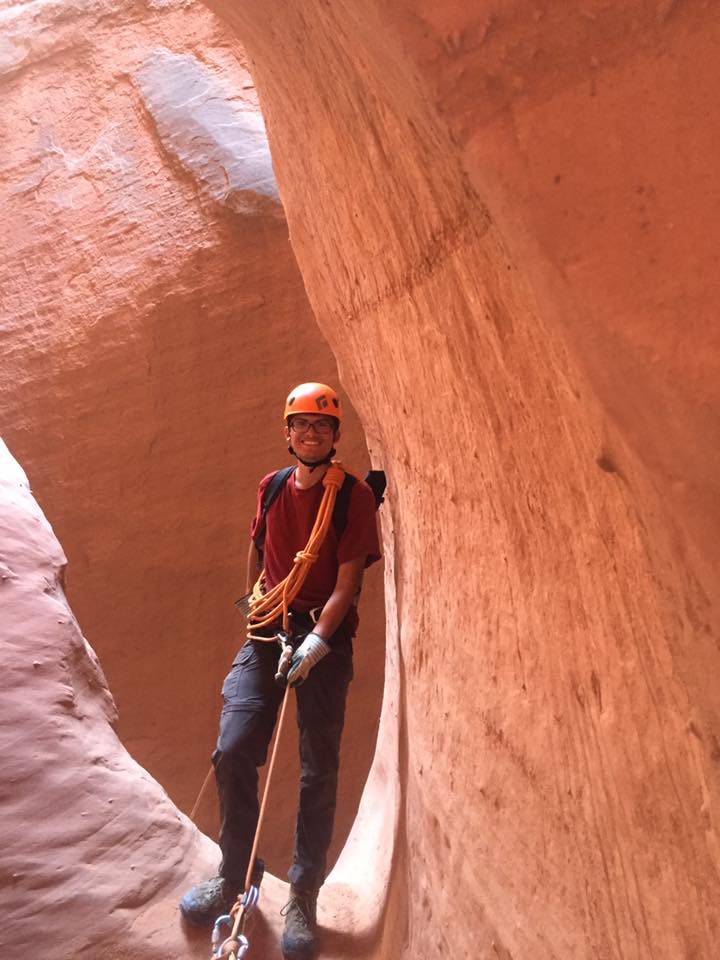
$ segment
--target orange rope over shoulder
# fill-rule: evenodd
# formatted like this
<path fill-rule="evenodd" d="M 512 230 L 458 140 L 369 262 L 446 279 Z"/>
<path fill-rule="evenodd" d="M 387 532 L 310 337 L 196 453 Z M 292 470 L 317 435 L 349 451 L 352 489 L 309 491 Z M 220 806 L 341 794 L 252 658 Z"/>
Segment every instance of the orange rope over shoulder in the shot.
<path fill-rule="evenodd" d="M 295 555 L 292 568 L 285 578 L 268 592 L 264 592 L 264 570 L 262 570 L 253 588 L 253 593 L 250 603 L 248 634 L 250 636 L 253 630 L 267 626 L 282 617 L 283 630 L 288 630 L 289 621 L 288 612 L 290 607 L 302 588 L 313 564 L 317 559 L 331 522 L 337 494 L 345 479 L 345 471 L 339 461 L 333 460 L 323 478 L 322 483 L 325 489 L 307 545 Z"/>

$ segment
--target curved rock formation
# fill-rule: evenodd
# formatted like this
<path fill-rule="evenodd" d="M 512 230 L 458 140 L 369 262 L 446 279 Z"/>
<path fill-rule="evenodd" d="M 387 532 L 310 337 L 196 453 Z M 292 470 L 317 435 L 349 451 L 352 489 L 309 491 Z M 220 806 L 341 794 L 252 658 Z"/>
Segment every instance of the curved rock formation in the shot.
<path fill-rule="evenodd" d="M 593 2 L 561 10 L 554 4 L 299 3 L 213 3 L 247 47 L 261 99 L 291 234 L 310 298 L 371 441 L 391 469 L 392 573 L 399 639 L 402 806 L 389 912 L 371 955 L 378 957 L 667 958 L 714 955 L 718 922 L 717 559 L 718 356 L 715 326 L 716 124 L 708 120 L 718 80 L 714 44 L 718 27 L 710 6 L 647 2 L 621 8 Z"/>
<path fill-rule="evenodd" d="M 46 0 L 3 8 L 0 65 L 7 125 L 0 168 L 4 231 L 0 265 L 3 311 L 3 349 L 0 358 L 0 417 L 3 435 L 24 468 L 69 558 L 64 584 L 77 619 L 101 660 L 119 711 L 117 734 L 136 760 L 161 782 L 182 811 L 189 812 L 204 778 L 216 735 L 220 684 L 244 632 L 233 602 L 244 589 L 248 527 L 260 475 L 287 461 L 280 420 L 285 392 L 301 379 L 338 379 L 334 360 L 314 321 L 290 246 L 253 85 L 242 51 L 205 7 L 184 2 L 114 3 Z M 373 572 L 366 582 L 356 681 L 351 696 L 334 856 L 350 828 L 374 749 L 382 684 L 382 605 L 380 577 Z M 297 760 L 292 729 L 286 739 L 263 853 L 272 869 L 284 876 L 293 839 Z M 351 409 L 340 452 L 348 464 L 361 470 L 368 458 L 357 417 Z M 170 881 L 155 847 L 153 857 L 136 866 L 134 882 L 152 894 Z M 110 860 L 91 867 L 111 911 L 115 902 Z M 216 802 L 210 788 L 199 821 L 211 837 L 216 833 Z M 186 838 L 171 856 L 173 882 L 182 882 L 178 857 Z M 12 814 L 5 830 L 29 829 Z M 166 803 L 171 834 L 176 816 Z M 58 930 L 59 957 L 68 959 Z M 116 763 L 137 769 L 122 755 Z"/>
<path fill-rule="evenodd" d="M 164 943 L 178 952 L 199 957 L 207 954 L 207 938 L 186 940 L 169 906 L 188 872 L 211 870 L 216 858 L 215 846 L 182 817 L 159 785 L 126 753 L 111 728 L 115 712 L 101 669 L 66 602 L 58 577 L 66 560 L 49 525 L 30 494 L 26 477 L 0 442 L 0 580 L 3 665 L 0 677 L 2 689 L 3 816 L 2 857 L 4 912 L 0 942 L 7 960 L 16 960 L 38 950 L 51 958 L 87 956 L 90 950 L 120 958 L 158 954 L 152 944 Z"/>
<path fill-rule="evenodd" d="M 447 955 L 495 960 L 669 960 L 714 957 L 718 925 L 717 552 L 717 351 L 713 327 L 716 172 L 712 105 L 717 77 L 713 8 L 648 0 L 622 7 L 592 0 L 567 8 L 545 2 L 468 4 L 304 2 L 212 2 L 246 45 L 261 97 L 281 193 L 306 288 L 377 456 L 392 476 L 383 529 L 388 550 L 388 678 L 377 753 L 354 832 L 321 898 L 323 956 L 426 960 Z M 137 954 L 167 956 L 180 946 L 149 937 Z M 259 931 L 254 950 L 275 957 L 275 931 Z M 282 889 L 269 878 L 264 916 L 273 914 Z M 169 901 L 161 900 L 139 923 L 151 924 Z M 36 599 L 42 600 L 41 575 L 33 574 Z"/>

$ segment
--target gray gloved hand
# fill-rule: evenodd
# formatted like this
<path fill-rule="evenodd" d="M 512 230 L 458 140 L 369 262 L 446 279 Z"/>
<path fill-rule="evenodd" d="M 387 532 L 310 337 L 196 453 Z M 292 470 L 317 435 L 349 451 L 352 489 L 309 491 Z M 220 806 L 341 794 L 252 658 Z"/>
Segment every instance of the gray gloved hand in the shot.
<path fill-rule="evenodd" d="M 278 666 L 275 679 L 278 682 L 284 685 L 287 681 L 287 677 L 293 655 L 293 649 L 290 643 L 283 645 L 281 654 L 278 662 Z"/>
<path fill-rule="evenodd" d="M 309 633 L 297 649 L 293 655 L 287 679 L 290 686 L 297 686 L 305 680 L 313 667 L 325 656 L 329 653 L 331 649 L 324 639 L 313 633 Z"/>

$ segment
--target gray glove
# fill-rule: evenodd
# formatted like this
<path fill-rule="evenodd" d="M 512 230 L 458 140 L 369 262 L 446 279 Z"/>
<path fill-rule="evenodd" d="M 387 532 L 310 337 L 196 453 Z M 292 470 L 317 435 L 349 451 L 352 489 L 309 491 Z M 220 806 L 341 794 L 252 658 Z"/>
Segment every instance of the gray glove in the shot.
<path fill-rule="evenodd" d="M 309 633 L 293 654 L 287 678 L 288 684 L 293 687 L 298 685 L 306 679 L 312 668 L 325 656 L 329 653 L 331 649 L 324 639 L 313 633 Z"/>

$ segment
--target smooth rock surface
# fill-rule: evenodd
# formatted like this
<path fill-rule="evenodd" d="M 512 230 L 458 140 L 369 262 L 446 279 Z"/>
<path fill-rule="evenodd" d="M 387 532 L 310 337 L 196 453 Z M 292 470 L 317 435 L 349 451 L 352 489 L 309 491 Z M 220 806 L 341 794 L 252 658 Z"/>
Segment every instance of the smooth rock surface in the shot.
<path fill-rule="evenodd" d="M 284 220 L 284 215 L 280 206 L 264 125 L 259 111 L 252 104 L 237 105 L 230 100 L 230 92 L 194 56 L 175 53 L 163 48 L 151 50 L 136 77 L 146 108 L 152 117 L 164 146 L 207 189 L 210 196 L 236 212 L 248 214 L 262 211 L 265 197 L 276 202 L 274 206 L 266 202 L 264 206 Z"/>
<path fill-rule="evenodd" d="M 388 881 L 373 934 L 331 955 L 423 960 L 440 956 L 525 960 L 672 960 L 716 955 L 720 897 L 718 845 L 718 495 L 717 186 L 717 21 L 712 4 L 502 3 L 229 3 L 211 0 L 246 46 L 258 87 L 292 240 L 315 313 L 332 346 L 375 453 L 390 466 L 388 623 L 399 639 L 397 690 L 400 799 L 397 846 L 354 862 L 358 898 L 369 875 Z"/>

